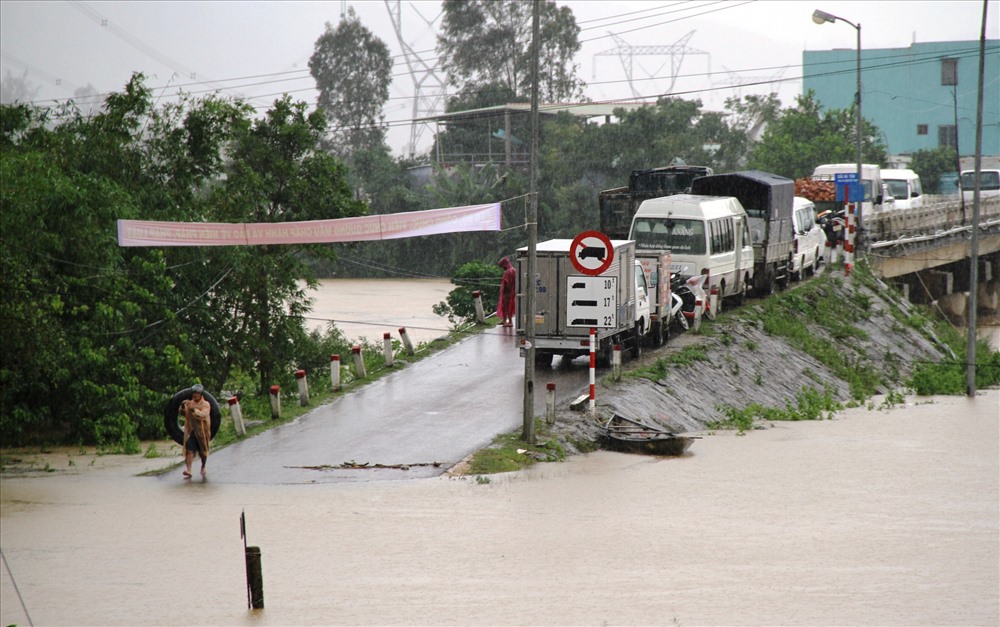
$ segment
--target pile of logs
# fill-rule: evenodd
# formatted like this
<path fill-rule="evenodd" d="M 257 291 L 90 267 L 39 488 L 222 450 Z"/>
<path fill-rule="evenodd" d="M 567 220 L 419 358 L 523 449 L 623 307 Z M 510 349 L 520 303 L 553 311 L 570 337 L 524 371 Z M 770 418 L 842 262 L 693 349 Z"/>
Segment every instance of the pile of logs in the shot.
<path fill-rule="evenodd" d="M 807 177 L 794 180 L 794 190 L 795 196 L 806 198 L 814 202 L 827 202 L 836 200 L 836 191 L 834 181 L 817 180 Z"/>

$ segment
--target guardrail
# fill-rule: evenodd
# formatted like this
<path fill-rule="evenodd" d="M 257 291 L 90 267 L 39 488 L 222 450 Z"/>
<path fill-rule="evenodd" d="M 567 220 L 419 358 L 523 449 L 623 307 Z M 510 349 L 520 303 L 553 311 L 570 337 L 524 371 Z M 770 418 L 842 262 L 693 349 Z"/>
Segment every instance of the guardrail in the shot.
<path fill-rule="evenodd" d="M 897 210 L 881 212 L 865 216 L 865 228 L 873 247 L 882 247 L 899 243 L 926 240 L 949 236 L 961 231 L 969 230 L 972 217 L 972 209 L 971 202 L 965 204 L 964 212 L 959 198 L 944 201 L 914 209 Z M 1000 196 L 980 200 L 979 221 L 981 227 L 1000 226 Z"/>

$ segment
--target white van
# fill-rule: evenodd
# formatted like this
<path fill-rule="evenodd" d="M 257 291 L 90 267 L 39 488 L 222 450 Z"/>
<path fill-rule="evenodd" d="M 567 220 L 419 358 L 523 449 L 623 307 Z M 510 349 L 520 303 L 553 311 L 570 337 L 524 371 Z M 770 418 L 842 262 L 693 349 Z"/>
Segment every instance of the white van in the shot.
<path fill-rule="evenodd" d="M 749 234 L 747 214 L 737 198 L 681 194 L 646 200 L 640 205 L 633 219 L 629 238 L 635 241 L 637 252 L 667 250 L 671 252 L 671 273 L 684 278 L 700 274 L 707 275 L 706 291 L 718 286 L 721 298 L 734 297 L 742 301 L 752 288 L 754 261 L 752 242 Z"/>
<path fill-rule="evenodd" d="M 873 212 L 879 212 L 889 207 L 883 207 L 883 185 L 881 169 L 878 165 L 862 164 L 862 183 L 864 191 L 864 199 L 861 207 L 862 213 L 861 218 Z M 815 180 L 821 180 L 834 181 L 837 174 L 857 173 L 857 164 L 848 163 L 819 165 L 815 168 L 811 178 Z"/>
<path fill-rule="evenodd" d="M 1000 170 L 994 169 L 980 169 L 980 199 L 986 198 L 1000 196 Z M 959 185 L 961 189 L 964 201 L 968 203 L 973 201 L 974 194 L 975 170 L 966 170 L 961 173 L 959 181 Z"/>
<path fill-rule="evenodd" d="M 812 274 L 818 269 L 821 262 L 826 241 L 825 233 L 816 221 L 816 209 L 814 203 L 806 198 L 793 197 L 793 217 L 794 240 L 790 269 L 793 280 L 801 280 L 804 274 Z"/>
<path fill-rule="evenodd" d="M 888 169 L 880 171 L 883 181 L 888 187 L 889 192 L 895 200 L 895 209 L 908 209 L 921 207 L 923 203 L 923 194 L 919 175 L 909 169 Z"/>

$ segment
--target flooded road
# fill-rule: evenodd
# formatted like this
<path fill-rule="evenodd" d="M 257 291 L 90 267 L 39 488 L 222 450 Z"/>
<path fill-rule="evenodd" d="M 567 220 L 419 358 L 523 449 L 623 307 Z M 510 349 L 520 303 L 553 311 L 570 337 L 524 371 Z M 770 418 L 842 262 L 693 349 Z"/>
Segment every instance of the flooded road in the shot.
<path fill-rule="evenodd" d="M 996 625 L 1000 620 L 1000 477 L 1000 392 L 993 389 L 972 400 L 962 397 L 909 398 L 905 408 L 847 410 L 831 421 L 784 423 L 740 437 L 731 432 L 703 435 L 687 457 L 662 459 L 601 452 L 479 482 L 474 477 L 309 485 L 248 485 L 133 477 L 136 471 L 165 463 L 141 458 L 86 458 L 53 453 L 52 466 L 61 472 L 3 477 L 0 545 L 35 625 L 515 625 L 757 625 Z M 266 609 L 248 612 L 239 516 L 245 510 L 249 544 L 261 547 Z M 0 578 L 2 624 L 29 623 L 5 569 Z"/>

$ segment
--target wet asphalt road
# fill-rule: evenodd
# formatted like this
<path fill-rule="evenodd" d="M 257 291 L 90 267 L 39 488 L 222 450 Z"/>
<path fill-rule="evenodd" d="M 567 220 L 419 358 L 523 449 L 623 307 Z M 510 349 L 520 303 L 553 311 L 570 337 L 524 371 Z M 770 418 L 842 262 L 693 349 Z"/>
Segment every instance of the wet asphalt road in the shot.
<path fill-rule="evenodd" d="M 416 478 L 437 476 L 470 454 L 491 442 L 496 435 L 522 427 L 524 363 L 518 352 L 513 333 L 498 329 L 472 336 L 454 346 L 319 407 L 294 421 L 215 452 L 208 458 L 209 483 L 298 484 Z M 544 415 L 547 382 L 556 382 L 557 403 L 565 402 L 584 392 L 589 380 L 586 358 L 536 370 L 535 416 Z M 350 469 L 332 467 L 349 463 L 387 466 L 406 465 L 410 468 Z"/>

